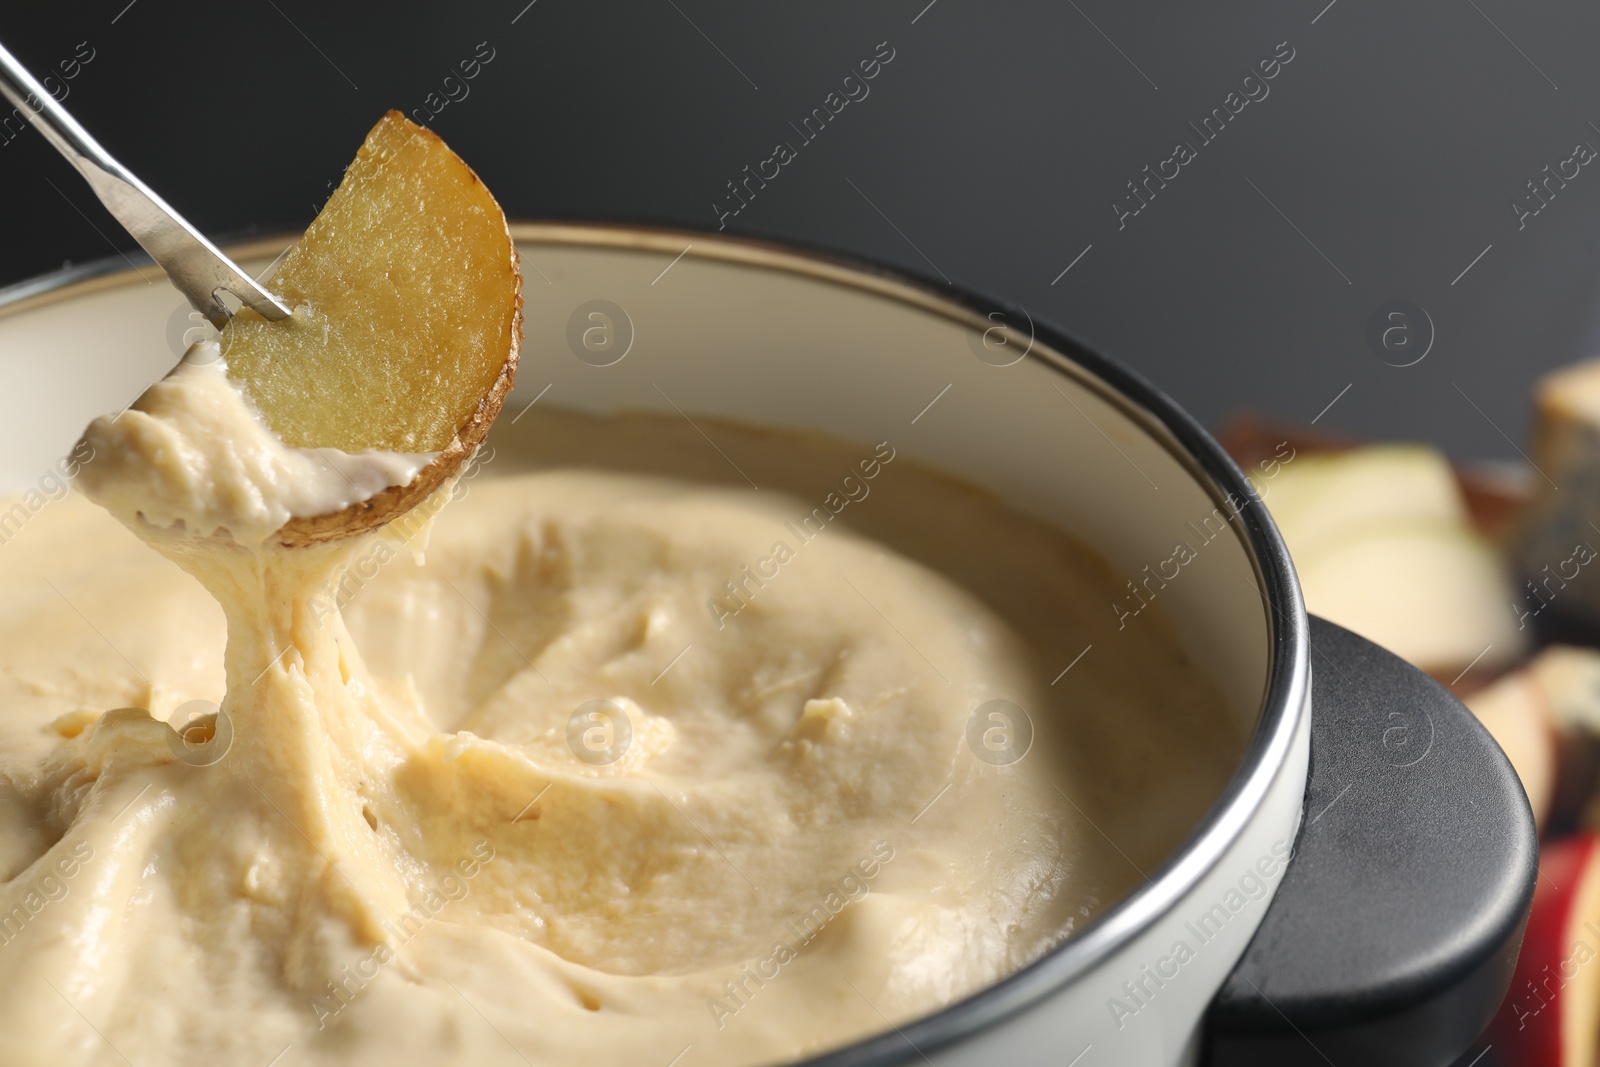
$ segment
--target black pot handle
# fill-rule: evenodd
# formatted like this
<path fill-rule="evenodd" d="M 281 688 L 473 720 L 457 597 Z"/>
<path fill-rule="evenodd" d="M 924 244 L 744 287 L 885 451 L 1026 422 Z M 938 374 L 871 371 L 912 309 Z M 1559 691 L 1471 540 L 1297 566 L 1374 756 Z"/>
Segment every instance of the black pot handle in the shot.
<path fill-rule="evenodd" d="M 1444 1067 L 1457 1059 L 1487 1026 L 1510 983 L 1537 877 L 1538 842 L 1527 798 L 1506 757 L 1469 710 L 1436 682 L 1381 648 L 1325 620 L 1312 618 L 1312 748 L 1303 820 L 1287 872 L 1256 936 L 1212 1004 L 1207 1021 L 1206 1063 L 1213 1067 Z"/>

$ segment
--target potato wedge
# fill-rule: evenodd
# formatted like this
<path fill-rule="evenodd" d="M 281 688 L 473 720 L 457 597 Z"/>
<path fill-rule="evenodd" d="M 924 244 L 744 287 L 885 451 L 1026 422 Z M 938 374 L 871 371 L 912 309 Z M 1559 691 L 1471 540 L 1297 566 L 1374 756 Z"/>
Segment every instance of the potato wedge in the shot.
<path fill-rule="evenodd" d="M 485 436 L 513 383 L 521 335 L 521 282 L 516 254 L 503 212 L 477 175 L 435 135 L 392 110 L 372 129 L 330 200 L 269 280 L 274 291 L 296 311 L 290 320 L 270 323 L 247 309 L 237 313 L 223 332 L 222 349 L 229 377 L 244 386 L 264 422 L 291 447 L 440 453 L 409 485 L 391 488 L 337 513 L 290 520 L 277 538 L 289 547 L 333 540 L 381 526 L 422 500 L 462 465 Z"/>

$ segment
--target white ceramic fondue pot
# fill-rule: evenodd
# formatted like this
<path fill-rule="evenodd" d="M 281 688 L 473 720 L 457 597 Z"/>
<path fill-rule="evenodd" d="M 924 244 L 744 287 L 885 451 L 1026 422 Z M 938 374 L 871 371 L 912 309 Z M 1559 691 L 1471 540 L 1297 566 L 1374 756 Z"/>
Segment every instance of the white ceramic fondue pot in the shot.
<path fill-rule="evenodd" d="M 1327 1063 L 1370 1040 L 1412 1049 L 1407 1064 L 1446 1063 L 1475 1037 L 1508 981 L 1533 878 L 1532 823 L 1503 759 L 1440 689 L 1337 628 L 1309 623 L 1290 560 L 1268 516 L 1240 471 L 1198 425 L 1138 376 L 1012 309 L 854 263 L 756 242 L 619 225 L 516 224 L 528 308 L 523 360 L 505 418 L 534 401 L 591 411 L 672 410 L 877 441 L 992 491 L 1013 507 L 1069 531 L 1130 579 L 1167 560 L 1202 527 L 1215 533 L 1158 595 L 1188 655 L 1213 677 L 1249 743 L 1231 781 L 1188 839 L 1138 888 L 1036 963 L 948 1009 L 807 1063 L 812 1067 L 930 1063 L 943 1067 L 1116 1067 L 1245 1062 L 1293 1063 L 1301 1040 Z M 1375 793 L 1338 802 L 1357 821 L 1394 775 L 1456 774 L 1414 792 L 1440 797 L 1464 773 L 1500 808 L 1475 942 L 1437 975 L 1438 960 L 1358 964 L 1340 990 L 1312 989 L 1340 966 L 1316 964 L 1310 977 L 1279 972 L 1324 950 L 1306 933 L 1299 956 L 1283 937 L 1260 947 L 1262 971 L 1236 970 L 1281 887 L 1334 872 L 1359 889 L 1390 874 L 1363 875 L 1343 839 L 1321 846 L 1300 832 L 1342 783 L 1307 789 L 1313 749 L 1313 670 L 1345 715 L 1329 719 L 1329 769 Z M 119 409 L 171 366 L 200 324 L 154 266 L 137 273 L 120 257 L 0 291 L 0 490 L 32 488 L 94 416 Z M 1366 930 L 1360 917 L 1346 941 L 1381 953 L 1416 930 Z M 1449 1040 L 1416 1035 L 1416 1010 L 1450 1004 Z M 262 269 L 286 244 L 283 237 L 233 248 L 246 268 Z M 1435 860 L 1406 878 L 1457 877 Z M 1359 996 L 1369 977 L 1381 987 L 1375 1005 Z M 1439 768 L 1451 743 L 1473 750 Z M 1367 695 L 1362 679 L 1394 678 Z M 1375 1052 L 1361 1067 L 1392 1061 Z"/>

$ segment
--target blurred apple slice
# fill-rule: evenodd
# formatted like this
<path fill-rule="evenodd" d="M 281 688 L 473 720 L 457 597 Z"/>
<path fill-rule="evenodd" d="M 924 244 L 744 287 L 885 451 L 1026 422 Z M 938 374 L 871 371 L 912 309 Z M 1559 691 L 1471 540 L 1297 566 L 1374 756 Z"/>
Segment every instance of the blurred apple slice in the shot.
<path fill-rule="evenodd" d="M 1600 773 L 1600 652 L 1586 648 L 1556 645 L 1544 648 L 1526 670 L 1538 683 L 1549 710 L 1558 745 L 1557 785 L 1553 802 L 1554 815 L 1562 821 L 1579 815 L 1583 823 L 1592 827 L 1600 826 L 1600 800 L 1593 796 Z"/>
<path fill-rule="evenodd" d="M 1293 540 L 1289 542 L 1309 610 L 1384 646 L 1421 669 L 1443 674 L 1477 660 L 1484 665 L 1516 660 L 1525 642 L 1511 610 L 1502 560 L 1487 541 L 1464 526 L 1436 519 L 1390 521 L 1365 527 L 1339 539 L 1325 538 L 1309 553 L 1296 553 Z"/>
<path fill-rule="evenodd" d="M 1531 913 L 1511 986 L 1489 1032 L 1502 1062 L 1520 1067 L 1594 1067 L 1600 1034 L 1600 963 L 1596 959 L 1600 936 L 1600 836 L 1587 832 L 1544 845 L 1541 851 L 1540 872 Z"/>
<path fill-rule="evenodd" d="M 221 339 L 228 375 L 245 388 L 264 423 L 291 447 L 440 454 L 410 482 L 330 515 L 293 518 L 280 532 L 279 541 L 291 545 L 335 539 L 378 526 L 409 509 L 456 471 L 483 439 L 513 382 L 520 340 L 521 294 L 517 258 L 503 213 L 480 179 L 437 136 L 391 111 L 370 132 L 335 193 L 270 279 L 273 290 L 296 311 L 288 321 L 269 322 L 247 309 L 233 316 Z"/>
<path fill-rule="evenodd" d="M 1557 765 L 1556 737 L 1545 693 L 1532 671 L 1524 669 L 1509 675 L 1467 697 L 1465 702 L 1506 754 L 1524 787 L 1537 825 L 1542 829 L 1548 816 L 1556 789 Z"/>
<path fill-rule="evenodd" d="M 1559 727 L 1600 737 L 1600 651 L 1581 647 L 1553 645 L 1542 650 L 1531 666 L 1544 689 Z"/>
<path fill-rule="evenodd" d="M 1400 444 L 1363 447 L 1334 454 L 1298 455 L 1293 461 L 1281 464 L 1272 478 L 1252 478 L 1294 554 L 1313 552 L 1322 542 L 1331 542 L 1385 520 L 1400 518 L 1431 518 L 1465 524 L 1468 516 L 1449 460 L 1434 449 L 1419 445 Z"/>
<path fill-rule="evenodd" d="M 1517 628 L 1504 567 L 1494 547 L 1473 529 L 1452 468 L 1443 454 L 1424 445 L 1379 445 L 1320 455 L 1302 455 L 1279 465 L 1271 478 L 1256 476 L 1256 485 L 1282 535 L 1299 574 L 1309 610 L 1377 642 L 1421 668 L 1447 679 L 1469 664 L 1492 666 L 1514 661 L 1526 642 Z"/>

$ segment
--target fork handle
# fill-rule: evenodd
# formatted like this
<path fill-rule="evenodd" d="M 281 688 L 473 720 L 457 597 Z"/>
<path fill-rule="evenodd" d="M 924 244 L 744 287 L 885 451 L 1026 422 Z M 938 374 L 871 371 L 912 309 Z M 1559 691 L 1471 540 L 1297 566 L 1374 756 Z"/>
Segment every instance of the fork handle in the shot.
<path fill-rule="evenodd" d="M 290 310 L 229 259 L 153 191 L 107 152 L 4 46 L 0 44 L 0 95 L 14 105 L 81 174 L 107 209 L 164 271 L 186 299 L 220 329 L 232 314 L 217 294 L 225 290 L 269 320 L 287 319 Z"/>

